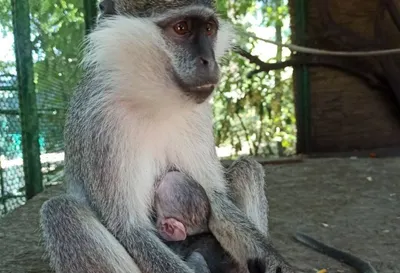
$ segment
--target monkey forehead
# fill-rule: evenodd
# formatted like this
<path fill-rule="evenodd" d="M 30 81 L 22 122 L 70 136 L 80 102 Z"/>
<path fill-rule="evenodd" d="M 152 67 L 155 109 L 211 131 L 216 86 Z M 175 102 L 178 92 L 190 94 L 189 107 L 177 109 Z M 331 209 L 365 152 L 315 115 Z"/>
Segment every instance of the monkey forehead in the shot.
<path fill-rule="evenodd" d="M 197 5 L 199 6 L 184 7 L 182 8 L 169 10 L 164 13 L 157 15 L 153 15 L 151 20 L 160 26 L 164 27 L 171 23 L 172 23 L 178 19 L 193 17 L 202 18 L 200 19 L 207 20 L 212 19 L 219 25 L 218 19 L 216 13 L 213 9 L 206 7 Z"/>
<path fill-rule="evenodd" d="M 115 4 L 115 9 L 121 14 L 129 14 L 142 17 L 148 17 L 161 14 L 173 9 L 178 9 L 186 7 L 200 6 L 207 7 L 213 10 L 215 5 L 215 0 L 114 0 Z"/>

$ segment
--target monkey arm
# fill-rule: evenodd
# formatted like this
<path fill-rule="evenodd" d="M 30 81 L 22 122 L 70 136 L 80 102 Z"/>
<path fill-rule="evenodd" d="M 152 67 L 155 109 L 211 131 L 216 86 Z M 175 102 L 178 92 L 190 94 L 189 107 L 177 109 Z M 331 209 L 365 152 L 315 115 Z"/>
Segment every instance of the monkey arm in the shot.
<path fill-rule="evenodd" d="M 262 167 L 255 161 L 243 159 L 233 166 L 228 171 L 230 177 L 223 177 L 226 173 L 216 155 L 210 151 L 209 164 L 212 168 L 208 168 L 199 175 L 193 177 L 205 188 L 211 207 L 211 211 L 208 222 L 208 226 L 210 231 L 225 250 L 244 266 L 249 259 L 257 258 L 266 259 L 275 259 L 281 264 L 285 265 L 283 259 L 275 249 L 267 236 L 261 230 L 268 230 L 267 226 L 263 228 L 258 228 L 255 223 L 260 221 L 251 220 L 246 214 L 247 210 L 243 211 L 231 200 L 232 191 L 228 189 L 230 184 L 228 180 L 245 180 L 248 184 L 250 179 L 256 177 L 260 182 L 260 186 L 255 187 L 255 190 L 263 189 L 264 176 Z M 236 197 L 238 199 L 244 199 L 238 202 L 243 203 L 256 202 L 250 198 L 258 196 L 251 191 L 248 196 Z M 242 196 L 247 188 L 242 186 L 238 186 L 241 190 Z"/>
<path fill-rule="evenodd" d="M 131 199 L 124 195 L 124 191 L 123 182 L 120 186 L 116 181 L 113 181 L 114 185 L 112 192 L 106 190 L 93 192 L 88 195 L 93 204 L 104 204 L 100 206 L 95 206 L 95 209 L 103 220 L 105 226 L 123 247 L 136 264 L 142 273 L 195 273 L 192 269 L 165 245 L 161 241 L 155 234 L 153 229 L 150 225 L 146 218 L 146 214 L 133 212 L 132 205 L 139 210 L 145 211 L 147 207 L 141 207 L 141 203 Z M 134 179 L 130 183 L 134 183 L 138 180 Z M 136 182 L 136 186 L 142 185 Z M 122 198 L 116 198 L 113 196 L 119 196 Z"/>
<path fill-rule="evenodd" d="M 124 196 L 122 185 L 116 186 L 116 181 L 112 181 L 114 182 L 113 192 L 107 191 L 99 191 L 91 192 L 87 195 L 94 205 L 94 208 L 105 226 L 123 247 L 139 268 L 141 273 L 195 273 L 192 269 L 164 244 L 161 241 L 155 234 L 152 228 L 144 218 L 146 214 L 133 213 L 129 208 L 133 205 L 140 210 L 140 203 L 131 200 Z M 114 195 L 123 197 L 121 198 L 113 198 Z M 98 239 L 102 242 L 102 237 Z M 107 204 L 105 200 L 109 200 Z"/>
<path fill-rule="evenodd" d="M 134 228 L 129 234 L 125 233 L 124 235 L 119 234 L 117 238 L 131 256 L 136 262 L 142 273 L 194 273 L 194 271 L 178 256 L 169 248 L 159 240 L 159 239 L 152 231 L 142 228 Z"/>
<path fill-rule="evenodd" d="M 246 262 L 250 259 L 259 258 L 265 259 L 267 257 L 280 257 L 279 253 L 274 248 L 268 238 L 259 231 L 253 223 L 249 221 L 245 214 L 236 207 L 225 194 L 214 190 L 210 199 L 211 205 L 211 213 L 209 221 L 209 228 L 224 249 L 230 253 L 235 259 L 242 262 Z"/>

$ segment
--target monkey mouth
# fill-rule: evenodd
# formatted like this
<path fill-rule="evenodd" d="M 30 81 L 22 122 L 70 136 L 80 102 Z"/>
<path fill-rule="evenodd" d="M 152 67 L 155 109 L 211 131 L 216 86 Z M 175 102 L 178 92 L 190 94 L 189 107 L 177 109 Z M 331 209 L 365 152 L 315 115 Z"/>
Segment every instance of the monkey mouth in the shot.
<path fill-rule="evenodd" d="M 205 101 L 212 93 L 214 90 L 216 86 L 215 84 L 205 84 L 203 85 L 192 87 L 189 88 L 187 93 L 192 97 L 194 98 L 197 103 L 201 103 Z"/>
<path fill-rule="evenodd" d="M 199 89 L 206 89 L 213 88 L 211 89 L 215 88 L 215 85 L 213 84 L 206 84 L 204 85 L 198 86 L 193 88 L 194 90 Z"/>
<path fill-rule="evenodd" d="M 194 80 L 187 82 L 183 80 L 175 73 L 174 72 L 174 77 L 177 84 L 181 89 L 185 95 L 193 100 L 197 103 L 200 104 L 204 102 L 212 93 L 216 87 L 216 86 L 218 82 L 218 78 L 199 81 Z"/>
<path fill-rule="evenodd" d="M 189 88 L 189 91 L 194 92 L 199 92 L 204 93 L 202 92 L 208 93 L 206 92 L 212 93 L 212 92 L 215 88 L 215 84 L 204 84 L 206 85 L 197 86 Z"/>

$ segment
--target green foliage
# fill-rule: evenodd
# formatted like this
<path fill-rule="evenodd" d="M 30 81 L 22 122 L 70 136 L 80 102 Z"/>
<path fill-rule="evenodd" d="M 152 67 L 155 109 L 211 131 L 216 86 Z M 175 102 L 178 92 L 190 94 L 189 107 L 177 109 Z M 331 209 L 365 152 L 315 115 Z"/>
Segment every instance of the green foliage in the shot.
<path fill-rule="evenodd" d="M 215 132 L 217 145 L 221 147 L 226 146 L 231 147 L 236 155 L 247 147 L 250 154 L 262 156 L 291 154 L 295 152 L 296 135 L 294 102 L 291 77 L 282 78 L 282 71 L 274 71 L 258 73 L 250 78 L 246 76 L 258 68 L 236 53 L 230 53 L 223 64 L 221 84 L 213 100 L 215 123 Z M 275 39 L 282 43 L 282 37 L 285 33 L 283 21 L 289 17 L 287 5 L 281 0 L 271 0 L 260 2 L 248 0 L 237 1 L 231 0 L 219 0 L 217 5 L 221 12 L 226 15 L 234 24 L 247 29 L 250 25 L 246 21 L 246 15 L 261 16 L 260 26 L 275 28 Z M 240 37 L 238 44 L 254 55 L 257 41 L 246 37 Z M 277 61 L 283 61 L 282 50 L 278 49 L 276 54 L 268 62 Z"/>
<path fill-rule="evenodd" d="M 58 95 L 60 102 L 64 103 L 65 98 L 68 96 L 72 88 L 76 83 L 80 76 L 78 65 L 80 58 L 80 48 L 82 40 L 84 36 L 84 29 L 83 8 L 81 0 L 65 0 L 53 1 L 31 0 L 31 3 L 33 43 L 36 60 L 35 65 L 37 91 L 50 93 Z"/>
<path fill-rule="evenodd" d="M 11 5 L 11 1 L 9 0 L 0 0 L 0 31 L 4 37 L 8 32 L 12 32 L 12 22 Z"/>
<path fill-rule="evenodd" d="M 45 136 L 49 141 L 46 142 L 46 148 L 47 152 L 56 152 L 62 150 L 64 120 L 68 102 L 74 87 L 80 78 L 81 74 L 79 63 L 81 55 L 81 47 L 85 31 L 83 3 L 81 0 L 62 0 L 52 1 L 30 0 L 32 18 L 31 23 L 33 38 L 35 65 L 35 74 L 36 90 L 38 94 L 38 108 L 41 115 L 40 124 Z"/>
<path fill-rule="evenodd" d="M 35 82 L 37 86 L 37 92 L 50 92 L 64 98 L 64 92 L 70 92 L 72 88 L 76 83 L 80 76 L 80 71 L 77 70 L 80 54 L 81 45 L 85 30 L 83 15 L 83 2 L 80 0 L 58 0 L 54 1 L 46 0 L 30 0 L 31 20 L 31 32 L 33 47 L 33 54 L 35 65 Z M 10 0 L 0 0 L 0 30 L 3 34 L 12 33 L 12 21 Z M 0 62 L 0 66 L 2 70 L 15 64 L 11 63 Z"/>
<path fill-rule="evenodd" d="M 45 147 L 47 152 L 56 152 L 62 150 L 63 130 L 65 115 L 65 111 L 73 88 L 77 83 L 81 75 L 81 72 L 78 65 L 81 55 L 81 47 L 85 31 L 83 1 L 81 0 L 58 0 L 54 1 L 46 0 L 29 0 L 31 16 L 31 36 L 34 64 L 35 81 L 38 106 L 38 110 L 40 117 L 40 126 L 41 134 L 46 138 Z M 12 33 L 12 17 L 10 4 L 12 0 L 0 0 L 0 29 L 3 34 Z M 5 62 L 0 60 L 0 74 L 11 71 L 15 64 L 12 62 Z"/>
<path fill-rule="evenodd" d="M 258 68 L 236 53 L 230 53 L 224 62 L 222 82 L 214 97 L 215 131 L 217 143 L 220 147 L 231 146 L 237 154 L 248 145 L 251 154 L 263 156 L 290 153 L 294 152 L 295 140 L 295 118 L 293 101 L 292 82 L 290 77 L 284 77 L 282 71 L 274 71 L 258 73 L 248 79 L 247 74 Z M 35 62 L 35 79 L 41 128 L 45 138 L 47 152 L 61 150 L 63 120 L 68 100 L 81 75 L 78 64 L 81 56 L 81 44 L 85 33 L 83 0 L 30 0 L 33 55 Z M 230 20 L 236 25 L 248 30 L 253 26 L 248 20 L 249 16 L 258 17 L 260 26 L 274 29 L 276 33 L 274 38 L 282 41 L 288 32 L 283 23 L 288 17 L 288 8 L 285 0 L 265 0 L 258 2 L 251 0 L 217 0 L 217 7 L 222 17 Z M 0 31 L 4 34 L 12 31 L 11 11 L 10 0 L 0 0 Z M 258 41 L 241 36 L 237 43 L 254 55 L 256 55 Z M 7 63 L 0 60 L 0 73 L 9 71 L 15 65 L 12 61 Z M 277 50 L 276 55 L 268 57 L 268 62 L 285 60 L 281 50 Z"/>

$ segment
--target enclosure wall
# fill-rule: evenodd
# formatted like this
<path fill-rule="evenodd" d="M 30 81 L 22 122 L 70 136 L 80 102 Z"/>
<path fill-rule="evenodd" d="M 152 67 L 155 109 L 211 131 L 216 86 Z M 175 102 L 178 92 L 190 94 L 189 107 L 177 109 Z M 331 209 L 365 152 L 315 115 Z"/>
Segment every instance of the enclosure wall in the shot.
<path fill-rule="evenodd" d="M 394 113 L 395 111 L 382 90 L 373 89 L 362 80 L 347 73 L 326 67 L 309 67 L 310 85 L 310 148 L 307 153 L 347 152 L 357 150 L 371 150 L 379 148 L 391 148 L 400 146 L 400 120 Z M 341 45 L 350 42 L 339 36 L 327 38 L 332 30 L 323 23 L 327 21 L 327 14 L 321 13 L 323 5 L 328 8 L 337 27 L 353 31 L 364 39 L 376 40 L 374 32 L 376 31 L 375 20 L 377 16 L 383 16 L 378 9 L 379 0 L 353 0 L 349 1 L 335 0 L 308 0 L 306 13 L 307 45 L 311 47 L 316 47 L 334 50 L 351 50 Z M 389 38 L 390 47 L 400 47 L 400 38 L 399 31 L 387 19 L 384 23 L 385 29 L 385 36 Z M 296 36 L 298 17 L 296 6 L 300 0 L 290 0 L 290 6 L 293 32 Z M 296 88 L 296 96 L 302 96 L 306 94 L 297 83 Z M 398 56 L 390 56 L 398 63 Z M 305 128 L 299 128 L 299 132 L 306 132 Z M 365 51 L 369 45 L 365 43 Z M 297 108 L 303 107 L 297 103 Z M 396 0 L 397 4 L 400 4 L 400 0 Z"/>

